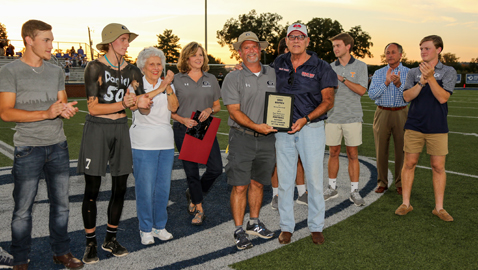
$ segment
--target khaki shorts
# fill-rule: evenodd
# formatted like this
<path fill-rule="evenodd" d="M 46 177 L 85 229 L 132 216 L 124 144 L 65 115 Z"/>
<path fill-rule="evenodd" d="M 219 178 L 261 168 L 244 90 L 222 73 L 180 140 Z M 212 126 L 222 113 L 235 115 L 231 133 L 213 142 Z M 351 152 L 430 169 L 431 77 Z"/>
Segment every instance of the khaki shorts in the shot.
<path fill-rule="evenodd" d="M 356 123 L 338 124 L 330 123 L 326 123 L 325 127 L 326 141 L 326 146 L 336 146 L 341 145 L 342 137 L 344 137 L 346 147 L 347 146 L 352 146 L 350 147 L 358 146 L 362 144 L 362 122 L 354 122 Z"/>
<path fill-rule="evenodd" d="M 412 130 L 406 129 L 404 136 L 404 151 L 408 153 L 421 153 L 424 145 L 426 142 L 427 150 L 427 154 L 435 156 L 442 156 L 448 154 L 448 133 L 443 133 L 427 134 Z"/>

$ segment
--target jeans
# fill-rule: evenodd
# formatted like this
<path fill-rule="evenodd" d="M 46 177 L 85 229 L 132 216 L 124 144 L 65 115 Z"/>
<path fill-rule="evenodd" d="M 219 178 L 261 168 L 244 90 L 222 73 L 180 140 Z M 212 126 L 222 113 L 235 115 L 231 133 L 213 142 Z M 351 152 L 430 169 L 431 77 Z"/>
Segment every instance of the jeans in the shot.
<path fill-rule="evenodd" d="M 298 132 L 291 134 L 280 132 L 276 134 L 276 145 L 277 165 L 279 185 L 278 193 L 279 199 L 280 226 L 282 231 L 294 232 L 295 225 L 294 212 L 293 208 L 294 204 L 293 200 L 298 157 L 300 155 L 307 181 L 308 199 L 308 227 L 311 232 L 322 232 L 324 226 L 325 210 L 325 204 L 323 194 L 323 163 L 325 147 L 325 136 L 324 121 L 307 124 Z"/>
<path fill-rule="evenodd" d="M 135 178 L 136 203 L 139 222 L 139 229 L 144 232 L 151 232 L 152 228 L 159 229 L 164 229 L 168 218 L 167 209 L 171 183 L 171 174 L 173 166 L 174 156 L 174 149 L 160 150 L 146 150 L 132 149 L 133 157 L 133 174 Z"/>
<path fill-rule="evenodd" d="M 68 146 L 66 141 L 54 145 L 46 146 L 29 146 L 15 147 L 14 154 L 14 162 L 12 171 L 14 182 L 13 196 L 15 205 L 11 224 L 12 236 L 12 241 L 11 250 L 14 260 L 15 265 L 28 263 L 28 256 L 31 250 L 32 214 L 32 209 L 37 191 L 42 171 L 47 185 L 47 191 L 50 204 L 49 224 L 50 238 L 50 244 L 54 255 L 59 256 L 64 255 L 70 252 L 69 246 L 70 240 L 68 233 L 69 203 L 69 159 Z"/>
<path fill-rule="evenodd" d="M 215 138 L 212 147 L 206 166 L 206 170 L 202 177 L 199 176 L 199 167 L 198 163 L 182 160 L 183 167 L 185 171 L 192 203 L 197 204 L 202 203 L 203 199 L 203 194 L 208 193 L 215 181 L 222 173 L 223 167 L 221 154 L 217 138 Z M 187 127 L 176 121 L 173 126 L 175 144 L 178 150 L 181 151 L 183 141 L 184 141 L 185 134 Z"/>

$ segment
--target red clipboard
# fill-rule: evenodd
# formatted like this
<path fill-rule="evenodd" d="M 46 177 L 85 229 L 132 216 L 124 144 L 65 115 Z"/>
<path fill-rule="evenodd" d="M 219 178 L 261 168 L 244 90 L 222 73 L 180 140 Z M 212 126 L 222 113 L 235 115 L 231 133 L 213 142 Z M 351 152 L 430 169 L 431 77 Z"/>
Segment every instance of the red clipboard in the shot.
<path fill-rule="evenodd" d="M 192 136 L 185 134 L 184 140 L 181 149 L 179 156 L 179 159 L 189 161 L 206 165 L 212 148 L 212 145 L 216 136 L 221 120 L 221 119 L 212 116 L 212 120 L 202 141 L 201 140 Z M 191 119 L 192 119 L 195 113 L 196 112 L 192 112 Z"/>

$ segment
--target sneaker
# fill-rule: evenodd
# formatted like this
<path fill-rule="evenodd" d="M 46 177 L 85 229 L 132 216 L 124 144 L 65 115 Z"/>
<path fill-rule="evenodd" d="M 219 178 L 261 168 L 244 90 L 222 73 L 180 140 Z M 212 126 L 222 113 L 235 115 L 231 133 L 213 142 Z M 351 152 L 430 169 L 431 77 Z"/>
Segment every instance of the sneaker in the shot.
<path fill-rule="evenodd" d="M 274 195 L 276 196 L 273 196 L 273 198 L 271 202 L 271 208 L 274 210 L 278 210 L 278 195 Z"/>
<path fill-rule="evenodd" d="M 295 201 L 299 204 L 308 205 L 308 192 L 306 191 L 305 193 L 298 197 L 299 198 Z"/>
<path fill-rule="evenodd" d="M 269 239 L 273 237 L 274 235 L 274 233 L 267 229 L 263 223 L 259 221 L 258 224 L 250 224 L 250 222 L 247 223 L 246 229 L 246 233 L 250 235 L 255 235 L 262 238 L 267 239 Z"/>
<path fill-rule="evenodd" d="M 111 252 L 114 256 L 119 257 L 125 256 L 129 253 L 126 248 L 125 248 L 118 243 L 116 239 L 116 237 L 111 237 L 113 238 L 109 241 L 105 241 L 102 246 L 102 249 L 108 252 Z"/>
<path fill-rule="evenodd" d="M 97 255 L 97 244 L 94 242 L 90 242 L 86 247 L 84 255 L 82 261 L 86 264 L 93 264 L 98 262 L 99 260 L 98 256 Z"/>
<path fill-rule="evenodd" d="M 246 232 L 242 229 L 239 230 L 234 232 L 234 236 L 236 244 L 236 247 L 240 250 L 248 249 L 253 247 L 252 243 L 250 241 L 247 236 Z"/>
<path fill-rule="evenodd" d="M 153 236 L 160 239 L 160 240 L 165 241 L 169 240 L 173 238 L 173 235 L 170 233 L 165 229 L 158 230 L 153 228 L 152 233 Z"/>
<path fill-rule="evenodd" d="M 0 268 L 5 269 L 9 268 L 13 268 L 13 256 L 9 254 L 9 253 L 5 251 L 0 247 Z"/>
<path fill-rule="evenodd" d="M 144 245 L 150 245 L 155 243 L 154 240 L 153 234 L 150 232 L 146 232 L 140 231 L 141 243 Z"/>
<path fill-rule="evenodd" d="M 349 198 L 351 202 L 352 202 L 357 206 L 361 206 L 365 205 L 365 201 L 363 199 L 360 195 L 358 189 L 355 189 L 354 191 L 350 193 L 350 198 Z"/>
<path fill-rule="evenodd" d="M 329 184 L 327 189 L 324 193 L 324 201 L 326 201 L 330 199 L 338 197 L 338 192 L 336 187 L 336 189 L 332 189 Z"/>

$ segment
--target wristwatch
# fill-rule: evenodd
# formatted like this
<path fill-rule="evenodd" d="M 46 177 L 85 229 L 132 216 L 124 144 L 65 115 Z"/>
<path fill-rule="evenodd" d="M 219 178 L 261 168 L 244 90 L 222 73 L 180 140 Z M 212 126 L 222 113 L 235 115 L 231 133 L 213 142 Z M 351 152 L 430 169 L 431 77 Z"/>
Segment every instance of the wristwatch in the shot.
<path fill-rule="evenodd" d="M 344 76 L 342 82 L 343 83 L 345 83 L 346 79 L 347 80 Z"/>
<path fill-rule="evenodd" d="M 419 81 L 417 84 L 421 87 L 423 88 L 424 86 L 424 84 L 423 84 Z"/>
<path fill-rule="evenodd" d="M 306 125 L 307 123 L 308 125 L 311 121 L 308 116 L 307 114 L 305 117 L 305 118 L 307 121 Z"/>
<path fill-rule="evenodd" d="M 214 109 L 211 107 L 212 112 L 210 113 L 213 114 L 214 114 Z"/>

